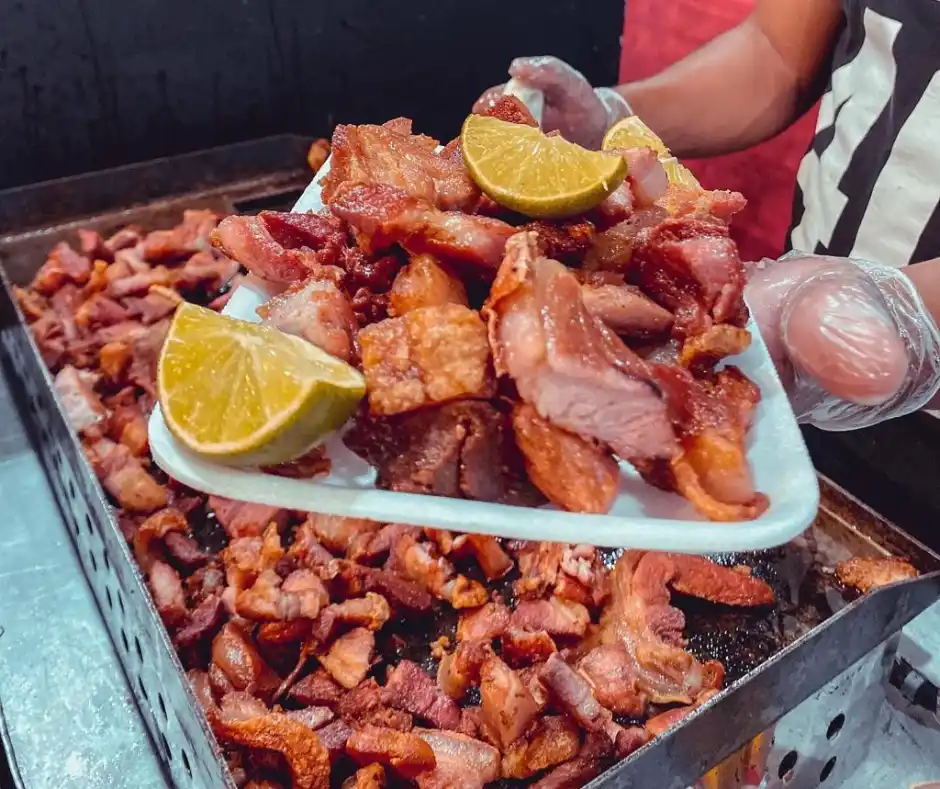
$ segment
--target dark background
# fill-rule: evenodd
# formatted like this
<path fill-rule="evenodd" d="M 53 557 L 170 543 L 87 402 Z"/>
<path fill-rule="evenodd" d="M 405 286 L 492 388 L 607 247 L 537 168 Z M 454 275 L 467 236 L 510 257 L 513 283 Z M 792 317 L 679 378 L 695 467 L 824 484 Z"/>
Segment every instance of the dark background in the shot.
<path fill-rule="evenodd" d="M 624 8 L 623 0 L 555 1 L 441 0 L 336 0 L 325 2 L 285 0 L 0 0 L 0 188 L 284 132 L 328 135 L 335 122 L 383 121 L 400 114 L 414 118 L 418 129 L 443 139 L 454 136 L 473 101 L 485 87 L 505 80 L 507 63 L 516 55 L 552 53 L 569 60 L 599 85 L 616 82 Z"/>

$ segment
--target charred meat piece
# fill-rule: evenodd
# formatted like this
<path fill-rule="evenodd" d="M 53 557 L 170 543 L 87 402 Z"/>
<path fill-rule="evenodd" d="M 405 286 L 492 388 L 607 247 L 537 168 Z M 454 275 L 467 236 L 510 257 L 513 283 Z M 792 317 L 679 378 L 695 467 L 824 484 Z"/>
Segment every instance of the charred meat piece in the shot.
<path fill-rule="evenodd" d="M 375 637 L 373 632 L 364 628 L 356 628 L 335 640 L 327 653 L 320 657 L 321 664 L 342 687 L 349 689 L 356 687 L 365 677 L 371 665 L 372 655 L 375 645 Z"/>
<path fill-rule="evenodd" d="M 336 268 L 323 266 L 306 280 L 294 284 L 258 308 L 263 323 L 306 340 L 335 357 L 347 362 L 354 361 L 357 355 L 356 342 L 358 323 L 350 303 L 330 272 L 330 268 L 341 276 L 342 272 Z"/>
<path fill-rule="evenodd" d="M 578 663 L 578 669 L 588 680 L 599 703 L 617 714 L 638 718 L 646 714 L 647 696 L 639 689 L 637 662 L 623 646 L 614 644 L 596 647 L 587 653 Z"/>
<path fill-rule="evenodd" d="M 598 444 L 557 427 L 539 416 L 534 407 L 523 403 L 513 410 L 512 420 L 517 443 L 522 452 L 529 478 L 552 503 L 563 509 L 574 512 L 606 513 L 610 510 L 617 495 L 620 483 L 620 468 L 610 452 Z"/>
<path fill-rule="evenodd" d="M 436 153 L 437 142 L 431 138 L 411 133 L 411 121 L 401 118 L 382 125 L 338 125 L 333 133 L 331 170 L 323 180 L 323 201 L 331 206 L 342 184 L 349 183 L 379 184 L 399 188 L 412 197 L 420 198 L 442 209 L 470 209 L 476 202 L 480 193 L 460 158 Z"/>
<path fill-rule="evenodd" d="M 402 534 L 392 547 L 390 562 L 392 569 L 401 573 L 412 581 L 421 585 L 435 596 L 450 603 L 456 609 L 474 608 L 483 605 L 488 599 L 487 592 L 481 584 L 457 573 L 451 563 L 445 558 L 436 554 L 430 543 L 417 541 L 414 537 L 408 534 Z"/>
<path fill-rule="evenodd" d="M 292 785 L 296 789 L 328 789 L 330 782 L 330 764 L 328 751 L 312 729 L 282 713 L 255 710 L 226 707 L 224 699 L 221 715 L 212 721 L 214 731 L 222 742 L 240 745 L 249 748 L 259 748 L 278 752 L 283 756 L 290 770 Z"/>
<path fill-rule="evenodd" d="M 505 122 L 537 127 L 538 123 L 523 102 L 514 96 L 504 95 L 494 101 L 492 105 L 480 111 L 474 109 L 474 113 L 496 118 Z"/>
<path fill-rule="evenodd" d="M 581 289 L 581 295 L 588 312 L 601 321 L 610 329 L 620 335 L 638 339 L 647 339 L 663 335 L 669 331 L 673 322 L 673 315 L 668 311 L 644 295 L 640 289 L 630 285 L 607 282 L 592 283 L 590 276 Z"/>
<path fill-rule="evenodd" d="M 416 776 L 419 789 L 481 789 L 500 777 L 500 754 L 493 746 L 468 736 L 454 732 L 425 729 L 415 729 L 414 733 L 430 746 L 435 756 L 435 766 L 433 770 L 424 772 Z"/>
<path fill-rule="evenodd" d="M 625 275 L 629 273 L 634 250 L 639 233 L 645 229 L 652 228 L 667 219 L 668 215 L 662 208 L 650 208 L 627 214 L 595 237 L 593 247 L 586 253 L 583 269 L 589 272 L 613 272 Z"/>
<path fill-rule="evenodd" d="M 697 380 L 686 370 L 661 364 L 653 364 L 654 375 L 665 396 L 682 451 L 667 464 L 656 461 L 650 466 L 631 458 L 645 477 L 665 489 L 678 491 L 709 519 L 717 521 L 751 520 L 759 516 L 770 504 L 765 496 L 755 491 L 750 467 L 746 455 L 746 438 L 752 415 L 760 395 L 757 387 L 733 367 L 725 367 L 709 380 Z M 657 480 L 657 466 L 661 469 Z"/>
<path fill-rule="evenodd" d="M 551 635 L 571 637 L 583 637 L 590 622 L 590 616 L 585 606 L 579 603 L 563 600 L 556 596 L 543 600 L 523 600 L 519 602 L 511 617 L 511 626 L 533 632 L 544 631 Z"/>
<path fill-rule="evenodd" d="M 491 641 L 487 639 L 461 640 L 452 654 L 444 654 L 438 666 L 437 680 L 439 687 L 450 697 L 458 700 L 462 699 L 471 686 L 479 683 L 482 666 L 494 653 Z"/>
<path fill-rule="evenodd" d="M 538 714 L 539 708 L 529 689 L 517 673 L 499 658 L 494 655 L 486 660 L 480 669 L 481 707 L 484 722 L 495 733 L 503 751 L 525 733 Z"/>
<path fill-rule="evenodd" d="M 345 245 L 345 238 L 340 221 L 334 217 L 310 214 L 281 214 L 274 212 L 263 212 L 256 216 L 230 216 L 223 220 L 212 234 L 212 244 L 227 256 L 236 261 L 260 278 L 277 283 L 290 284 L 303 281 L 322 266 L 337 265 L 341 252 Z"/>
<path fill-rule="evenodd" d="M 456 729 L 460 721 L 460 710 L 454 702 L 418 665 L 411 661 L 403 660 L 389 672 L 386 683 L 382 690 L 382 700 L 389 706 L 406 711 L 440 729 Z"/>
<path fill-rule="evenodd" d="M 510 627 L 501 637 L 501 654 L 511 666 L 516 667 L 540 663 L 547 659 L 550 655 L 556 651 L 556 645 L 547 631 L 529 631 L 514 627 Z"/>
<path fill-rule="evenodd" d="M 457 630 L 457 641 L 464 641 L 483 640 L 490 641 L 501 636 L 510 625 L 510 613 L 507 607 L 501 602 L 490 602 L 472 611 L 462 613 L 459 619 Z"/>
<path fill-rule="evenodd" d="M 497 219 L 464 214 L 456 211 L 441 211 L 426 200 L 408 195 L 405 191 L 391 186 L 361 183 L 344 185 L 331 203 L 333 213 L 347 222 L 353 230 L 358 244 L 368 255 L 399 244 L 412 254 L 428 253 L 453 262 L 464 264 L 471 270 L 490 279 L 498 267 L 508 239 L 515 231 L 511 226 Z"/>
<path fill-rule="evenodd" d="M 522 230 L 535 233 L 540 256 L 552 259 L 571 267 L 579 266 L 587 252 L 593 246 L 595 235 L 594 227 L 590 222 L 581 220 L 571 220 L 557 223 L 542 221 L 532 222 L 524 226 Z"/>
<path fill-rule="evenodd" d="M 637 679 L 636 687 L 653 702 L 690 704 L 703 693 L 720 687 L 724 671 L 715 660 L 703 665 L 684 649 L 683 628 L 686 621 L 681 611 L 671 606 L 667 584 L 675 577 L 676 568 L 670 557 L 664 554 L 627 551 L 618 560 L 613 573 L 613 587 L 611 600 L 601 617 L 601 644 L 621 646 L 636 663 Z"/>
<path fill-rule="evenodd" d="M 163 261 L 189 257 L 196 252 L 209 250 L 210 246 L 209 239 L 218 222 L 219 217 L 211 210 L 185 210 L 182 223 L 171 229 L 153 231 L 144 238 L 142 253 L 144 258 L 149 261 Z"/>
<path fill-rule="evenodd" d="M 522 398 L 553 424 L 585 438 L 608 444 L 621 457 L 673 457 L 677 448 L 665 406 L 645 364 L 585 308 L 577 278 L 558 262 L 539 257 L 534 234 L 522 233 L 510 239 L 505 259 L 483 312 L 487 318 L 497 374 L 511 376 Z"/>
<path fill-rule="evenodd" d="M 187 612 L 182 582 L 177 571 L 164 562 L 157 560 L 152 563 L 148 577 L 148 583 L 156 608 L 168 629 L 175 629 L 187 619 Z"/>
<path fill-rule="evenodd" d="M 710 216 L 730 224 L 732 218 L 746 206 L 747 201 L 740 193 L 726 190 L 705 190 L 672 185 L 656 203 L 664 209 L 672 216 Z"/>
<path fill-rule="evenodd" d="M 67 283 L 81 286 L 87 284 L 92 272 L 92 263 L 89 258 L 76 252 L 68 243 L 63 241 L 56 245 L 50 253 L 46 261 L 40 268 L 30 286 L 32 290 L 42 295 L 50 295 L 61 289 Z"/>
<path fill-rule="evenodd" d="M 260 537 L 270 523 L 274 522 L 281 528 L 286 525 L 288 518 L 288 512 L 282 509 L 263 505 L 237 501 L 218 496 L 210 496 L 208 500 L 208 506 L 231 540 L 243 537 Z"/>
<path fill-rule="evenodd" d="M 416 734 L 400 732 L 392 729 L 367 724 L 360 729 L 355 729 L 346 743 L 346 753 L 359 764 L 377 763 L 389 766 L 405 777 L 414 778 L 424 771 L 434 769 L 436 762 L 434 752 L 428 744 Z"/>
<path fill-rule="evenodd" d="M 451 304 L 442 306 L 417 309 L 399 318 L 390 318 L 365 328 L 360 333 L 363 369 L 367 384 L 371 411 L 377 415 L 391 415 L 461 398 L 488 397 L 494 392 L 489 350 L 485 327 L 477 313 L 462 305 Z"/>
<path fill-rule="evenodd" d="M 749 568 L 744 567 L 729 568 L 715 563 L 704 557 L 681 554 L 668 554 L 675 570 L 670 585 L 677 591 L 719 604 L 744 607 L 770 605 L 775 602 L 776 597 L 773 590 L 766 582 L 753 576 Z"/>
<path fill-rule="evenodd" d="M 728 225 L 719 220 L 694 218 L 668 219 L 653 227 L 642 230 L 637 236 L 631 264 L 639 285 L 661 305 L 674 312 L 689 301 L 699 304 L 717 322 L 743 325 L 747 315 L 743 300 L 743 290 L 746 280 L 744 268 L 734 243 L 729 237 Z"/>
<path fill-rule="evenodd" d="M 475 534 L 467 534 L 456 537 L 453 541 L 451 551 L 457 559 L 462 558 L 467 555 L 473 556 L 488 581 L 492 581 L 503 577 L 513 569 L 514 565 L 511 559 L 503 549 L 498 539 L 491 536 Z"/>
<path fill-rule="evenodd" d="M 235 623 L 229 621 L 215 637 L 212 644 L 212 665 L 221 671 L 234 689 L 251 693 L 264 700 L 270 699 L 280 684 L 278 676 L 262 657 L 248 635 Z"/>
<path fill-rule="evenodd" d="M 108 412 L 94 388 L 97 378 L 94 374 L 67 365 L 61 369 L 54 379 L 55 392 L 65 412 L 70 424 L 75 431 L 90 438 L 100 437 L 105 423 L 108 417 Z"/>
<path fill-rule="evenodd" d="M 855 557 L 836 566 L 836 576 L 841 583 L 858 590 L 864 594 L 876 588 L 900 581 L 907 580 L 917 577 L 920 573 L 906 561 L 892 557 Z"/>
<path fill-rule="evenodd" d="M 537 506 L 545 501 L 527 478 L 505 414 L 486 402 L 461 401 L 386 418 L 359 417 L 343 438 L 347 446 L 377 469 L 377 487 L 391 490 L 475 499 L 524 506 Z"/>
<path fill-rule="evenodd" d="M 526 736 L 515 743 L 506 753 L 502 760 L 502 775 L 507 778 L 526 779 L 557 765 L 567 762 L 576 756 L 580 748 L 580 733 L 574 722 L 566 716 L 552 715 L 540 718 Z"/>
<path fill-rule="evenodd" d="M 414 310 L 426 307 L 437 307 L 449 304 L 468 306 L 467 293 L 462 281 L 449 272 L 434 256 L 427 254 L 415 255 L 396 275 L 389 294 L 389 316 L 398 317 Z"/>
<path fill-rule="evenodd" d="M 728 324 L 716 324 L 703 333 L 687 338 L 682 345 L 679 358 L 680 365 L 692 370 L 694 374 L 701 376 L 711 372 L 717 363 L 721 360 L 744 352 L 751 345 L 751 335 L 746 329 Z"/>
<path fill-rule="evenodd" d="M 85 450 L 91 464 L 106 491 L 127 511 L 139 513 L 150 513 L 166 505 L 167 501 L 167 492 L 165 487 L 154 480 L 143 467 L 140 462 L 125 445 L 102 438 L 92 444 L 86 445 Z"/>

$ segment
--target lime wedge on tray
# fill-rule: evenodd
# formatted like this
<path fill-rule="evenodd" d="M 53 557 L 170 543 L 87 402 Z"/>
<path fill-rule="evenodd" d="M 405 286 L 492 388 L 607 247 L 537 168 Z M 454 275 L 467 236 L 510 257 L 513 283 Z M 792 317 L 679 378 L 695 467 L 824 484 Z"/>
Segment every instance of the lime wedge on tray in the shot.
<path fill-rule="evenodd" d="M 679 162 L 671 153 L 660 138 L 637 116 L 630 116 L 619 121 L 610 128 L 605 135 L 602 144 L 602 150 L 607 151 L 640 147 L 646 147 L 655 151 L 666 172 L 670 184 L 685 188 L 700 189 L 700 184 L 690 170 Z"/>
<path fill-rule="evenodd" d="M 700 189 L 701 187 L 698 181 L 688 168 L 683 165 L 674 157 L 660 158 L 670 183 L 682 187 L 694 189 Z"/>
<path fill-rule="evenodd" d="M 607 151 L 614 149 L 627 149 L 637 147 L 645 147 L 653 149 L 659 158 L 671 157 L 671 153 L 659 137 L 637 116 L 630 116 L 617 122 L 606 133 L 602 142 L 602 150 Z"/>
<path fill-rule="evenodd" d="M 192 304 L 183 304 L 177 310 L 159 360 L 157 383 L 161 408 L 167 425 L 174 437 L 193 452 L 231 465 L 274 465 L 298 458 L 347 421 L 365 393 L 365 380 L 357 370 L 305 341 L 269 327 L 234 319 Z"/>
<path fill-rule="evenodd" d="M 473 179 L 488 196 L 501 205 L 530 217 L 549 219 L 573 216 L 595 207 L 620 185 L 626 174 L 626 162 L 622 157 L 585 149 L 558 136 L 548 136 L 538 128 L 505 122 L 491 117 L 472 115 L 465 120 L 461 134 L 461 146 L 465 162 Z"/>

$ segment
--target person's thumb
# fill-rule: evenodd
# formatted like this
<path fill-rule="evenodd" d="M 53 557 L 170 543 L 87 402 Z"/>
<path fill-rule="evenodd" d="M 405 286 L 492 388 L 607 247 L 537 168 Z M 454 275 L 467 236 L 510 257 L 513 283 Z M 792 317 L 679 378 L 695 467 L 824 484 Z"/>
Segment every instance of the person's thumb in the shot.
<path fill-rule="evenodd" d="M 879 405 L 891 399 L 905 383 L 909 365 L 907 349 L 882 296 L 861 270 L 844 263 L 824 264 L 788 292 L 780 313 L 779 336 L 795 376 L 796 397 L 807 396 L 817 386 L 837 398 L 865 406 Z"/>

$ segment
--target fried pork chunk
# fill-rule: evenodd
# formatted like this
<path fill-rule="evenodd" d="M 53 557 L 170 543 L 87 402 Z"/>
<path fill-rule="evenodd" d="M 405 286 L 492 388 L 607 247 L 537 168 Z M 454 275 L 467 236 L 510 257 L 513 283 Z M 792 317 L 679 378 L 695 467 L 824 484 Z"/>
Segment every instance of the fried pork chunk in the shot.
<path fill-rule="evenodd" d="M 467 294 L 463 283 L 449 271 L 433 255 L 423 254 L 414 256 L 397 274 L 390 291 L 389 314 L 393 317 L 401 316 L 416 309 L 454 304 L 468 306 Z"/>
<path fill-rule="evenodd" d="M 212 233 L 212 244 L 227 256 L 237 261 L 258 277 L 275 283 L 290 284 L 303 281 L 321 266 L 337 265 L 346 242 L 341 223 L 336 217 L 320 215 L 263 211 L 256 216 L 231 216 L 224 219 Z"/>
<path fill-rule="evenodd" d="M 545 501 L 526 476 L 507 416 L 488 402 L 461 401 L 390 417 L 359 417 L 344 438 L 347 446 L 369 462 L 377 471 L 377 487 L 403 492 L 421 493 L 527 506 L 537 506 Z"/>
<path fill-rule="evenodd" d="M 458 304 L 416 309 L 399 318 L 390 318 L 365 328 L 360 333 L 363 371 L 366 379 L 371 411 L 377 415 L 392 415 L 431 405 L 467 397 L 485 398 L 493 394 L 494 388 L 486 329 L 477 312 Z"/>
<path fill-rule="evenodd" d="M 490 278 L 499 266 L 508 238 L 515 232 L 513 228 L 500 220 L 453 211 L 442 211 L 423 198 L 414 196 L 402 189 L 383 184 L 347 182 L 340 187 L 330 204 L 333 214 L 348 222 L 360 248 L 371 254 L 399 244 L 412 254 L 428 253 L 463 265 L 469 270 Z"/>
<path fill-rule="evenodd" d="M 523 400 L 531 404 L 542 418 L 585 439 L 600 441 L 623 458 L 667 458 L 676 454 L 677 446 L 665 405 L 647 367 L 622 341 L 586 310 L 576 276 L 559 263 L 539 256 L 535 233 L 519 233 L 507 243 L 507 253 L 484 309 L 497 373 L 512 378 Z"/>
<path fill-rule="evenodd" d="M 605 513 L 609 511 L 619 490 L 620 472 L 617 462 L 606 449 L 595 443 L 556 427 L 546 420 L 541 418 L 533 407 L 523 403 L 514 409 L 512 418 L 515 437 L 525 459 L 525 465 L 529 478 L 550 501 L 563 509 L 575 512 Z"/>
<path fill-rule="evenodd" d="M 444 210 L 468 210 L 476 204 L 480 193 L 460 157 L 436 153 L 437 141 L 425 136 L 412 134 L 411 120 L 399 118 L 382 125 L 338 125 L 333 133 L 331 170 L 323 179 L 323 199 L 327 206 L 331 204 L 341 185 L 348 183 L 383 184 L 401 189 L 407 194 Z"/>
<path fill-rule="evenodd" d="M 273 326 L 283 332 L 303 338 L 331 355 L 348 362 L 354 361 L 358 354 L 356 346 L 358 323 L 352 307 L 341 288 L 343 271 L 333 266 L 321 266 L 311 272 L 308 278 L 291 286 L 262 305 L 257 311 L 265 324 Z"/>
<path fill-rule="evenodd" d="M 914 578 L 919 575 L 918 571 L 906 561 L 892 557 L 855 557 L 836 566 L 836 576 L 842 584 L 852 587 L 863 593 L 867 593 L 876 588 L 900 581 Z"/>

